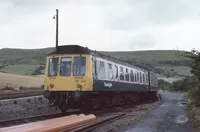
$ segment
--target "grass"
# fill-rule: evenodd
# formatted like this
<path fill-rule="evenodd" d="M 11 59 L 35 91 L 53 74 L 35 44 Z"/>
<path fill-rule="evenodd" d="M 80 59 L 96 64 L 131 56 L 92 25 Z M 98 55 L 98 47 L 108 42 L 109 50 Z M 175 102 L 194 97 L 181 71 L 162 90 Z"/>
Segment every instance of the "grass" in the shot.
<path fill-rule="evenodd" d="M 39 76 L 34 77 L 19 75 L 3 73 L 0 73 L 0 89 L 7 90 L 19 90 L 31 88 L 39 88 L 43 85 L 44 81 L 44 78 Z"/>
<path fill-rule="evenodd" d="M 188 104 L 187 107 L 187 111 L 190 116 L 192 121 L 192 125 L 193 125 L 197 132 L 200 132 L 200 107 L 195 106 L 190 104 Z"/>
<path fill-rule="evenodd" d="M 31 75 L 31 73 L 33 73 L 36 68 L 40 66 L 39 65 L 35 65 L 25 64 L 17 64 L 15 65 L 9 65 L 2 68 L 0 70 L 2 72 L 14 74 L 25 75 Z"/>
<path fill-rule="evenodd" d="M 139 60 L 147 62 L 151 62 L 166 61 L 177 61 L 190 60 L 187 58 L 179 55 L 183 54 L 183 51 L 177 51 L 179 52 L 172 50 L 150 50 L 148 51 L 135 51 L 121 52 L 123 51 L 119 52 L 105 52 L 103 53 L 109 54 L 114 56 L 118 56 L 124 59 L 129 59 L 136 58 L 134 59 Z"/>

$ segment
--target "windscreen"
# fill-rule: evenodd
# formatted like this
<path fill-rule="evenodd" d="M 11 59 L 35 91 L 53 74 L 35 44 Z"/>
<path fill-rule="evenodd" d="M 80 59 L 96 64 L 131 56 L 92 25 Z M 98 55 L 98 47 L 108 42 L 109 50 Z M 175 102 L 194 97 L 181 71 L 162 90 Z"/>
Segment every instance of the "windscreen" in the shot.
<path fill-rule="evenodd" d="M 72 58 L 70 57 L 64 57 L 66 58 L 61 58 L 60 69 L 60 76 L 70 76 L 71 74 L 71 68 Z"/>
<path fill-rule="evenodd" d="M 85 75 L 86 65 L 86 57 L 80 57 L 82 56 L 78 57 L 74 57 L 74 70 L 73 75 L 76 76 L 84 76 Z"/>
<path fill-rule="evenodd" d="M 50 58 L 49 61 L 48 76 L 57 76 L 58 68 L 58 62 L 59 58 Z"/>

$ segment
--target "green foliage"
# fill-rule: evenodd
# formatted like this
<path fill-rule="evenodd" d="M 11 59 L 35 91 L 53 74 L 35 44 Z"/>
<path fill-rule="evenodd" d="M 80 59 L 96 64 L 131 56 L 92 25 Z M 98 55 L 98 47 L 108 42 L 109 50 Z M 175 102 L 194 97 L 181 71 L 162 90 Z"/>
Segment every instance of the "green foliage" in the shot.
<path fill-rule="evenodd" d="M 194 78 L 197 78 L 192 81 L 194 82 L 190 84 L 189 83 L 188 88 L 189 86 L 191 87 L 188 91 L 188 98 L 190 99 L 191 103 L 199 106 L 200 104 L 199 99 L 200 101 L 200 95 L 199 97 L 200 93 L 200 52 L 197 50 L 194 49 L 190 52 L 185 52 L 184 56 L 185 56 L 191 59 L 192 61 L 191 70 L 192 68 L 191 72 L 194 76 Z M 189 85 L 193 85 L 191 86 Z"/>
<path fill-rule="evenodd" d="M 6 65 L 4 64 L 10 65 L 23 64 L 40 65 L 44 64 L 45 63 L 46 55 L 53 51 L 55 49 L 53 48 L 37 49 L 12 49 L 7 48 L 3 49 L 0 49 L 0 65 Z"/>
<path fill-rule="evenodd" d="M 200 106 L 200 88 L 199 87 L 196 87 L 192 88 L 192 89 L 188 91 L 187 95 L 190 101 L 190 103 L 189 101 L 190 105 Z"/>
<path fill-rule="evenodd" d="M 176 91 L 185 91 L 186 92 L 192 89 L 197 86 L 198 82 L 198 81 L 195 77 L 191 76 L 193 77 L 187 77 L 182 80 L 175 81 L 172 85 L 171 89 L 169 90 Z"/>
<path fill-rule="evenodd" d="M 199 81 L 200 83 L 200 52 L 194 49 L 190 52 L 191 53 L 186 52 L 186 56 L 192 59 L 193 61 L 192 65 L 191 66 L 192 69 L 191 72 Z"/>
<path fill-rule="evenodd" d="M 158 85 L 160 89 L 165 90 L 170 90 L 171 86 L 171 83 L 168 82 L 162 79 L 159 79 L 158 81 Z"/>
<path fill-rule="evenodd" d="M 45 69 L 45 66 L 40 66 L 34 70 L 31 74 L 32 75 L 40 75 L 44 73 L 41 71 Z"/>
<path fill-rule="evenodd" d="M 35 69 L 39 67 L 39 65 L 35 65 L 25 64 L 19 64 L 15 65 L 9 65 L 4 67 L 0 69 L 0 72 L 10 73 L 14 74 L 25 75 L 31 75 L 31 73 L 33 73 Z"/>
<path fill-rule="evenodd" d="M 169 62 L 173 62 L 173 61 L 177 62 L 182 61 L 186 61 L 190 60 L 190 59 L 184 56 L 179 56 L 177 55 L 177 51 L 171 50 L 151 50 L 147 51 L 126 51 L 122 52 L 124 51 L 119 52 L 121 51 L 115 52 L 102 52 L 108 54 L 109 54 L 113 56 L 118 56 L 124 59 L 129 59 L 129 60 L 133 58 L 134 59 L 139 60 L 145 62 L 154 62 L 152 63 L 159 62 L 165 62 L 166 60 L 167 64 Z M 179 53 L 184 53 L 184 51 L 179 51 Z"/>

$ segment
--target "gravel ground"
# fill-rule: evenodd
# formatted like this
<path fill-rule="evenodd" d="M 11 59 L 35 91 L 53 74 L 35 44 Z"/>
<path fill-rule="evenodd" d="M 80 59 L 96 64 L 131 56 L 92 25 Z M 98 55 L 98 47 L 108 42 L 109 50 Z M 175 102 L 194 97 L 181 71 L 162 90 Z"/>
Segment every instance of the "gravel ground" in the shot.
<path fill-rule="evenodd" d="M 126 114 L 125 116 L 115 121 L 108 124 L 102 126 L 92 131 L 95 132 L 114 132 L 118 131 L 123 128 L 131 125 L 143 117 L 150 111 L 163 102 L 161 101 L 158 101 L 150 103 L 146 104 L 143 104 L 127 108 L 121 108 L 115 111 L 121 112 L 119 113 L 124 112 Z M 107 114 L 107 115 L 111 115 L 112 113 L 105 113 L 104 117 Z"/>
<path fill-rule="evenodd" d="M 48 101 L 43 98 L 42 102 L 37 100 L 38 101 L 35 101 L 31 100 L 30 102 L 24 101 L 22 99 L 21 103 L 19 100 L 17 104 L 13 103 L 13 101 L 8 101 L 11 103 L 4 102 L 4 103 L 0 105 L 0 121 L 7 120 L 15 119 L 19 118 L 23 118 L 27 117 L 40 115 L 43 114 L 47 114 L 60 113 L 60 110 L 55 108 L 56 107 L 49 108 L 48 103 Z M 102 112 L 101 111 L 99 115 L 96 116 L 101 116 L 112 115 L 116 114 L 119 112 L 125 112 L 126 114 L 125 116 L 121 118 L 116 121 L 112 122 L 112 126 L 111 124 L 107 125 L 105 125 L 93 131 L 103 132 L 108 131 L 116 131 L 121 128 L 124 127 L 131 125 L 132 122 L 133 124 L 133 121 L 136 121 L 142 117 L 149 111 L 150 111 L 154 108 L 159 104 L 162 102 L 160 101 L 156 101 L 158 102 L 153 102 L 148 104 L 144 104 L 130 107 L 129 105 L 127 108 L 123 107 L 114 108 L 113 110 Z"/>
<path fill-rule="evenodd" d="M 57 108 L 57 110 L 54 108 L 49 108 L 48 103 L 48 101 L 43 99 L 43 101 L 41 102 L 38 101 L 34 102 L 25 102 L 16 104 L 12 103 L 9 103 L 0 105 L 0 121 L 7 120 L 15 119 L 19 118 L 23 118 L 31 116 L 35 116 L 43 114 L 49 114 L 56 113 L 60 113 L 60 112 Z"/>

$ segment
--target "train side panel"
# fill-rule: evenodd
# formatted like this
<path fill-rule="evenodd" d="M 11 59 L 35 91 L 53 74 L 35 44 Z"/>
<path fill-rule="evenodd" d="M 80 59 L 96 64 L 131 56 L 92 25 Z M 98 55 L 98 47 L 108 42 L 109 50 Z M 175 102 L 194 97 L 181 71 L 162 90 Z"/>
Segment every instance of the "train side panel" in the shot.
<path fill-rule="evenodd" d="M 150 91 L 158 91 L 159 87 L 158 89 L 158 80 L 154 74 L 152 73 L 150 73 Z"/>
<path fill-rule="evenodd" d="M 93 82 L 94 91 L 99 91 L 103 92 L 104 91 L 123 92 L 131 91 L 140 92 L 145 92 L 149 90 L 148 87 L 148 75 L 147 71 L 142 70 L 132 67 L 128 67 L 105 59 L 93 56 Z"/>

